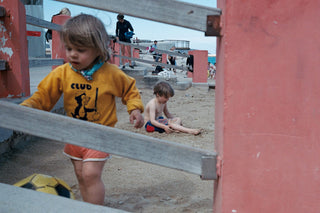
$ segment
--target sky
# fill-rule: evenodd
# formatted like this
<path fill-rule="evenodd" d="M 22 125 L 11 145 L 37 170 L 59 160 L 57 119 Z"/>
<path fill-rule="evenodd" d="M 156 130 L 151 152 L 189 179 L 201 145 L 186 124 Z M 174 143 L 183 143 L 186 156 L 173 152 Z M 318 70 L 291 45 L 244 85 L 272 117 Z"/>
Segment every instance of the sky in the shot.
<path fill-rule="evenodd" d="M 216 54 L 216 37 L 211 37 L 205 36 L 204 32 L 189 29 L 147 20 L 133 17 L 125 15 L 125 19 L 129 21 L 132 25 L 134 29 L 135 34 L 139 39 L 156 40 L 185 40 L 190 41 L 190 49 L 207 50 L 211 54 Z M 57 14 L 63 7 L 68 7 L 71 12 L 72 17 L 81 13 L 85 13 L 93 15 L 97 17 L 103 21 L 105 25 L 107 31 L 110 35 L 114 35 L 116 26 L 117 18 L 117 13 L 115 13 L 79 6 L 62 2 L 51 0 L 43 0 L 44 14 L 44 19 L 47 21 L 51 21 L 52 15 Z M 216 0 L 199 0 L 195 1 L 189 0 L 181 0 L 179 1 L 205 6 L 212 7 L 216 8 Z"/>

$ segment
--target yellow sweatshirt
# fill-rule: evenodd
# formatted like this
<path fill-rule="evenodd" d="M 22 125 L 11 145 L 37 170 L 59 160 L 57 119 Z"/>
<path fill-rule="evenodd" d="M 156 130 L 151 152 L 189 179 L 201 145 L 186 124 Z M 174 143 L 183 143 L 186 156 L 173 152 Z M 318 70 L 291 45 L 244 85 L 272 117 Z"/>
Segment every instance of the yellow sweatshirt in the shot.
<path fill-rule="evenodd" d="M 142 113 L 144 109 L 139 92 L 135 85 L 135 79 L 130 77 L 127 75 L 115 65 L 106 62 L 104 65 L 93 74 L 93 80 L 88 81 L 80 74 L 72 70 L 69 64 L 67 63 L 58 67 L 52 71 L 42 80 L 38 86 L 38 91 L 34 93 L 31 97 L 21 103 L 21 105 L 48 111 L 52 109 L 63 93 L 64 96 L 64 108 L 68 116 L 88 121 L 113 127 L 117 123 L 115 96 L 121 97 L 123 104 L 127 105 L 127 111 L 130 112 L 135 109 L 140 109 Z"/>

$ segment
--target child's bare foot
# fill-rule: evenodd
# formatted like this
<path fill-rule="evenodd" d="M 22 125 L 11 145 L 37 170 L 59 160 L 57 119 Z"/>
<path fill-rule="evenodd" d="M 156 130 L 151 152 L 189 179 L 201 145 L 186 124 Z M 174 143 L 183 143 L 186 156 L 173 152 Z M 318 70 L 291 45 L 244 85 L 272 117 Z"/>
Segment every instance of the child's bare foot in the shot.
<path fill-rule="evenodd" d="M 200 129 L 196 129 L 191 132 L 191 133 L 196 136 L 201 134 L 201 130 Z"/>

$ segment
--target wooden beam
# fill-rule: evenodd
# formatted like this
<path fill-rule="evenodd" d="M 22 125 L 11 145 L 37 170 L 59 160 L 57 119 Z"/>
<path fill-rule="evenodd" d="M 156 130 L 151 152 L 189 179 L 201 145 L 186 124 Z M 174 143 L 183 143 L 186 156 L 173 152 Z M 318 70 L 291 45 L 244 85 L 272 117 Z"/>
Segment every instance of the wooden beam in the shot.
<path fill-rule="evenodd" d="M 164 53 L 170 55 L 182 57 L 187 57 L 190 55 L 186 54 L 183 54 L 172 51 L 163 50 L 159 49 L 156 49 L 156 52 L 159 53 Z M 142 50 L 146 50 L 147 46 L 148 48 L 149 46 L 140 45 L 138 44 L 125 42 L 117 41 L 117 43 L 133 47 L 134 48 Z"/>
<path fill-rule="evenodd" d="M 57 24 L 52 23 L 47 21 L 45 21 L 42 19 L 37 18 L 29 15 L 26 15 L 26 23 L 32 25 L 40 27 L 54 30 L 59 31 L 61 31 L 61 26 Z"/>
<path fill-rule="evenodd" d="M 41 58 L 29 58 L 29 67 L 34 67 L 51 66 L 60 65 L 64 64 L 64 59 L 57 59 Z"/>
<path fill-rule="evenodd" d="M 0 101 L 0 127 L 11 129 L 33 135 L 58 141 L 77 145 L 106 152 L 117 155 L 158 165 L 183 171 L 198 175 L 205 179 L 209 178 L 202 175 L 210 173 L 211 179 L 216 178 L 216 172 L 215 168 L 216 162 L 216 153 L 196 148 L 135 133 L 92 123 L 69 117 L 40 110 L 30 108 L 11 103 L 4 101 Z M 206 157 L 205 165 L 203 165 L 203 158 Z"/>
<path fill-rule="evenodd" d="M 151 64 L 156 66 L 160 66 L 164 67 L 177 69 L 186 71 L 187 69 L 187 67 L 181 66 L 177 66 L 169 64 L 147 60 L 142 59 L 138 58 L 134 58 L 125 56 L 117 55 L 113 55 L 113 56 L 129 60 L 143 62 L 141 63 Z"/>
<path fill-rule="evenodd" d="M 94 205 L 89 203 L 66 198 L 64 197 L 54 195 L 23 188 L 6 184 L 0 183 L 0 200 L 1 212 L 24 212 L 28 213 L 37 212 L 48 212 L 71 213 L 78 213 L 85 212 L 104 213 L 106 212 L 110 213 L 125 213 L 126 211 L 111 208 L 104 206 L 98 205 Z"/>
<path fill-rule="evenodd" d="M 90 0 L 92 1 L 84 0 L 57 0 L 57 1 L 69 3 L 82 6 L 108 11 L 116 13 L 122 13 L 126 15 L 163 23 L 182 27 L 204 32 L 206 32 L 207 28 L 207 15 L 221 15 L 221 9 L 202 6 L 199 5 L 186 3 L 174 0 L 141 0 L 137 1 L 125 0 Z"/>

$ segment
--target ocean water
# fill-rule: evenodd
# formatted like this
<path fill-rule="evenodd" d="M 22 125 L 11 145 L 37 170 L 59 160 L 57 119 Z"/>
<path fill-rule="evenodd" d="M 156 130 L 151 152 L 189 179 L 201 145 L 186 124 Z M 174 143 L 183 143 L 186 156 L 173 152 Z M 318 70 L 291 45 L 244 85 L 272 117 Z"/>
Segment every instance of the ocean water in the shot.
<path fill-rule="evenodd" d="M 216 56 L 208 56 L 208 62 L 210 62 L 212 64 L 216 63 Z"/>

